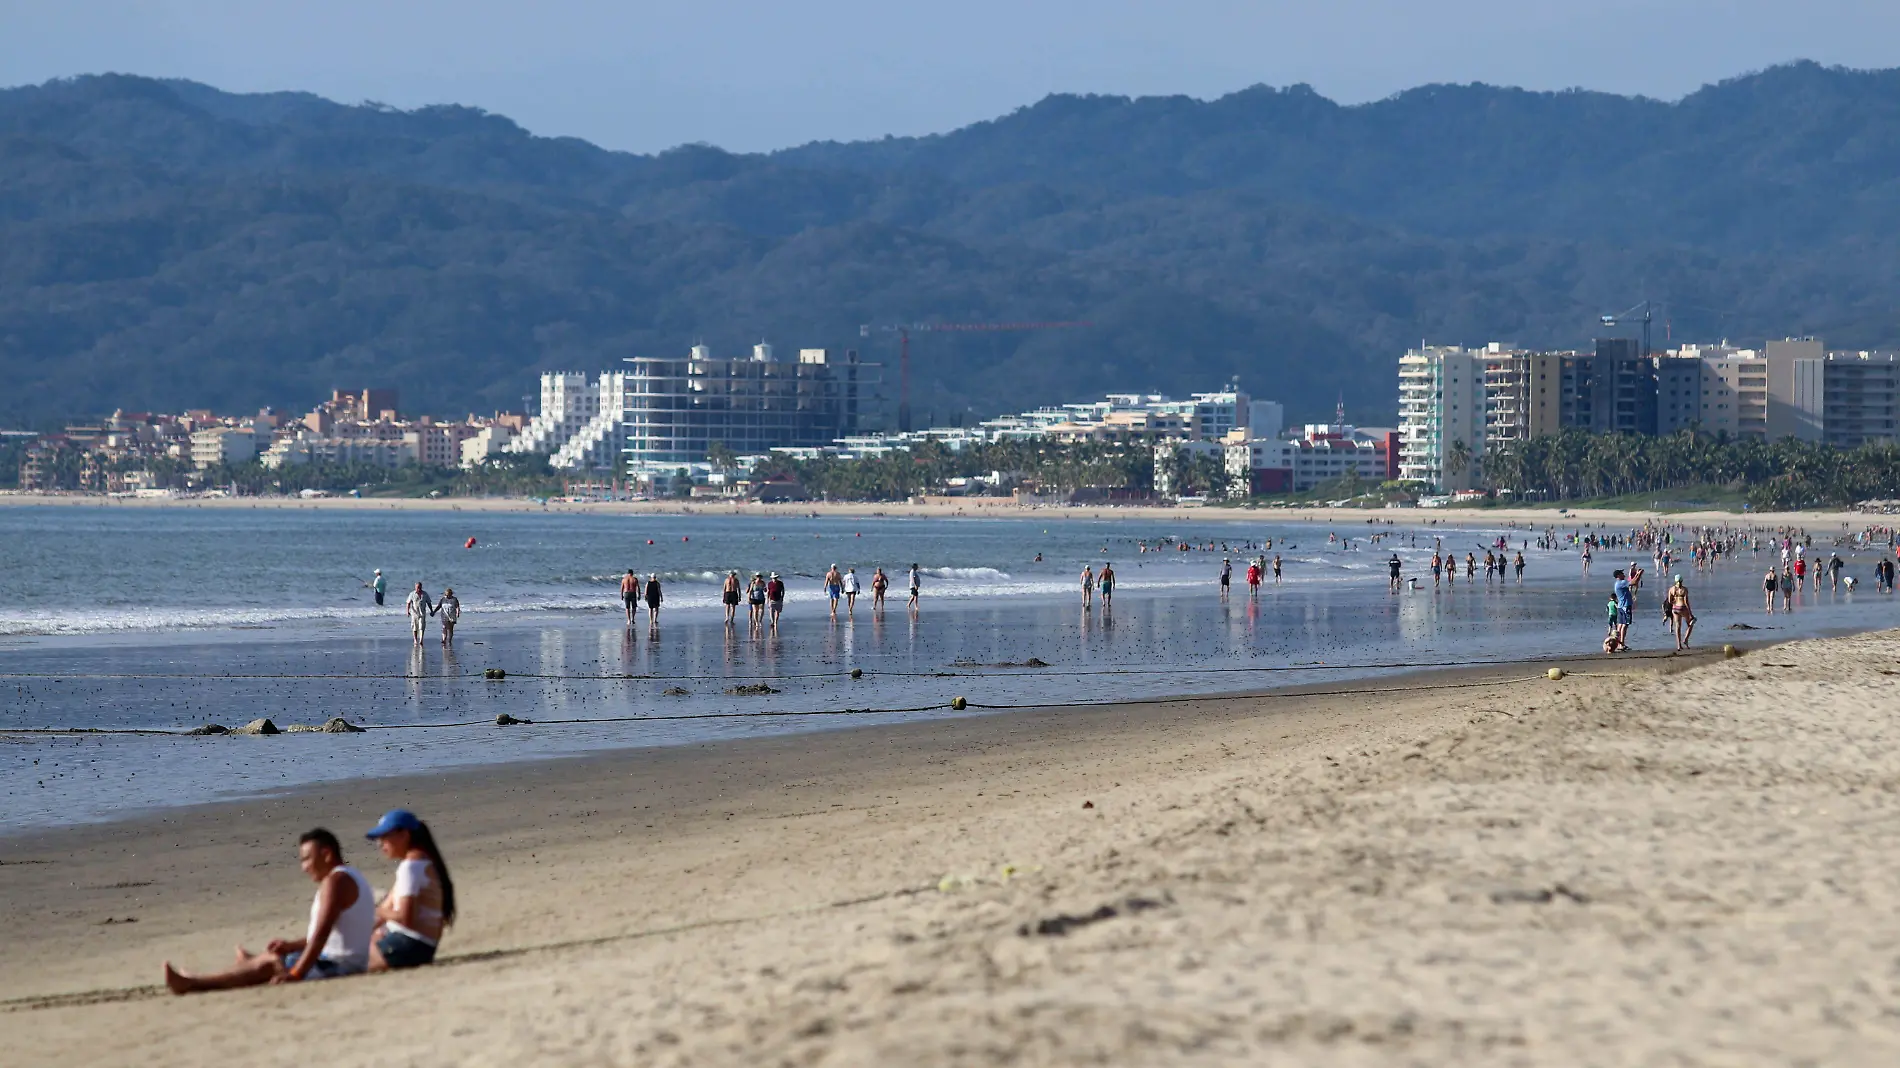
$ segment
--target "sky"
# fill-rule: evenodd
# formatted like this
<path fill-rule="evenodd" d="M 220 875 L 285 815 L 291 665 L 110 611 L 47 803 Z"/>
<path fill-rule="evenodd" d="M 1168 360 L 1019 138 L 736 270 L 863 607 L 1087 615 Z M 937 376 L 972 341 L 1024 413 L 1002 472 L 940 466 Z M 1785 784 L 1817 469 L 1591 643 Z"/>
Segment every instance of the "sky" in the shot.
<path fill-rule="evenodd" d="M 805 143 L 939 132 L 1006 113 L 1055 91 L 1212 97 L 1253 85 L 1306 83 L 1335 100 L 1360 103 L 1425 83 L 1479 81 L 1541 89 L 1580 87 L 1674 99 L 1703 84 L 1799 58 L 1855 67 L 1900 66 L 1900 3 L 1893 0 L 1477 0 L 936 0 L 779 0 L 534 0 L 0 0 L 0 87 L 108 71 L 193 79 L 231 91 L 304 90 L 347 103 L 369 100 L 406 108 L 439 103 L 469 104 L 508 116 L 537 134 L 578 136 L 611 148 L 648 152 L 694 141 L 750 152 Z"/>

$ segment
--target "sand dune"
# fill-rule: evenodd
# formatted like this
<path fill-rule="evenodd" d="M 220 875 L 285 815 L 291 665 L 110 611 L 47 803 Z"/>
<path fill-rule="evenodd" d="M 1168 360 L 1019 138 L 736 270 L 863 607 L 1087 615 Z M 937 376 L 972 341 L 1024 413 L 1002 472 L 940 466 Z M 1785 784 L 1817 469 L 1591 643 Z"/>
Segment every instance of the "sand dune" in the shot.
<path fill-rule="evenodd" d="M 380 782 L 1 841 L 1 1030 L 14 1063 L 246 1063 L 788 1065 L 1151 1064 L 1893 1064 L 1900 1055 L 1896 835 L 1899 632 L 1775 646 L 1734 661 L 1591 663 L 1560 683 L 1517 672 L 1415 677 L 1410 693 L 1259 698 L 1048 712 L 639 753 L 398 783 Z M 233 941 L 294 931 L 309 899 L 291 855 L 294 832 L 315 821 L 352 831 L 398 800 L 436 821 L 466 898 L 446 963 L 419 973 L 178 999 L 150 992 L 161 958 L 214 967 Z"/>

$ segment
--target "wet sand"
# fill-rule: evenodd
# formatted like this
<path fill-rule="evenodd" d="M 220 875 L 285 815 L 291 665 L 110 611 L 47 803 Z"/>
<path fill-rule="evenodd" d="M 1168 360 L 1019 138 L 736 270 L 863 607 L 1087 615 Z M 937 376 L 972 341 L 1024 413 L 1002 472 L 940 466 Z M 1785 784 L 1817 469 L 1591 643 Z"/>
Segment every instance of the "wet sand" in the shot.
<path fill-rule="evenodd" d="M 283 1063 L 488 1064 L 1890 1064 L 1900 1049 L 1894 1002 L 1900 887 L 1891 862 L 1900 706 L 1892 697 L 1900 631 L 1775 646 L 1738 659 L 1595 662 L 1557 683 L 1519 669 L 1369 682 L 1388 693 L 1230 698 L 1041 712 L 737 742 L 331 787 L 280 799 L 168 811 L 161 818 L 0 838 L 1 1033 L 14 1063 Z M 177 999 L 153 991 L 161 959 L 196 968 L 222 967 L 233 943 L 298 933 L 311 891 L 294 864 L 294 834 L 322 822 L 353 842 L 382 807 L 416 806 L 444 838 L 465 904 L 440 966 L 415 973 Z M 389 873 L 366 846 L 349 845 L 376 885 Z"/>

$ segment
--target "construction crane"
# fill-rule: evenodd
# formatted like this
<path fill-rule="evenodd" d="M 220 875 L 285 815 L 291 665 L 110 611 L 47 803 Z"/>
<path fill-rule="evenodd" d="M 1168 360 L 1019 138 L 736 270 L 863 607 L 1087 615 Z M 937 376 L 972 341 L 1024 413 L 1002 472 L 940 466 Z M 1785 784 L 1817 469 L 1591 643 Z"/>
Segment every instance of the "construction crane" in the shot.
<path fill-rule="evenodd" d="M 898 334 L 900 347 L 899 362 L 899 389 L 898 428 L 901 433 L 911 431 L 911 416 L 909 400 L 910 382 L 909 347 L 911 333 L 948 332 L 989 332 L 1024 331 L 1086 327 L 1093 324 L 1083 321 L 1052 321 L 1048 322 L 980 323 L 925 323 L 894 325 L 861 325 L 860 337 L 870 338 L 874 332 Z"/>
<path fill-rule="evenodd" d="M 1637 322 L 1641 322 L 1642 332 L 1642 356 L 1646 358 L 1651 354 L 1650 339 L 1653 316 L 1653 306 L 1651 301 L 1645 300 L 1618 314 L 1600 316 L 1600 323 L 1605 326 L 1614 326 Z M 1633 318 L 1639 310 L 1642 314 L 1640 319 Z"/>

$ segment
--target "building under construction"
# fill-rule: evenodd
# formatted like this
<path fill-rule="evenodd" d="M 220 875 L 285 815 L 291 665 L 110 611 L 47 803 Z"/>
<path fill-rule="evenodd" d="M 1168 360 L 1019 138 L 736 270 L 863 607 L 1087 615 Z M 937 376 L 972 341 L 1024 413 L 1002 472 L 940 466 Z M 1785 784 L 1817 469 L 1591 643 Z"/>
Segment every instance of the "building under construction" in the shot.
<path fill-rule="evenodd" d="M 795 362 L 776 359 L 770 344 L 755 345 L 750 359 L 715 359 L 705 345 L 694 346 L 685 358 L 630 357 L 625 396 L 626 455 L 630 474 L 639 475 L 704 462 L 716 442 L 737 455 L 761 454 L 777 447 L 820 447 L 860 431 L 859 420 L 876 402 L 881 364 L 859 362 L 856 350 L 802 349 Z"/>

